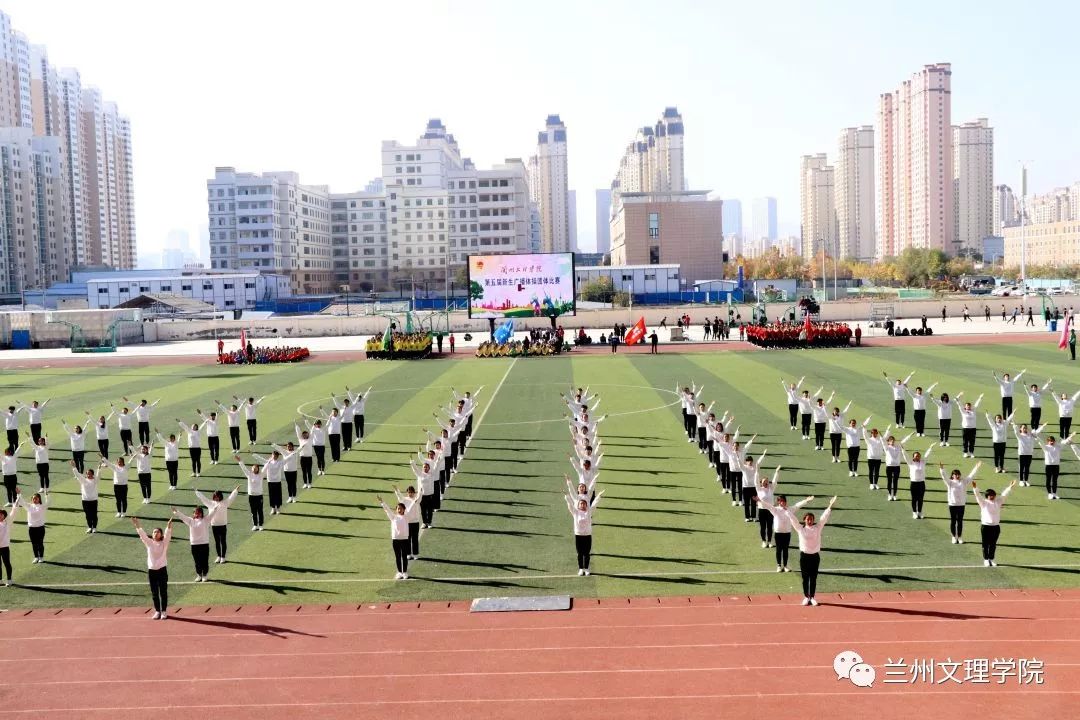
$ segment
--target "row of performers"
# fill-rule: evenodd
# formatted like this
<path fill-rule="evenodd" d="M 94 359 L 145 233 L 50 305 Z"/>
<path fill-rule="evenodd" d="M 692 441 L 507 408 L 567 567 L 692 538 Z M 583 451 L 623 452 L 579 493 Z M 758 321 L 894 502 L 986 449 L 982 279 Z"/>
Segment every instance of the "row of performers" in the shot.
<path fill-rule="evenodd" d="M 853 333 L 850 327 L 845 323 L 824 322 L 820 323 L 795 323 L 782 322 L 765 325 L 750 325 L 746 327 L 746 336 L 748 341 L 758 346 L 777 348 L 827 347 L 845 347 L 850 345 Z"/>

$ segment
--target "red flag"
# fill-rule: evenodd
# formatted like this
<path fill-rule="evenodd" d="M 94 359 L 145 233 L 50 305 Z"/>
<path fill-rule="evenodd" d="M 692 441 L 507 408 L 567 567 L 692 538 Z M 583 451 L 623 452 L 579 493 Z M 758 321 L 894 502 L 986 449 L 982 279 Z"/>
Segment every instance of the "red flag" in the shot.
<path fill-rule="evenodd" d="M 642 316 L 633 327 L 627 332 L 625 340 L 625 345 L 633 345 L 643 340 L 646 333 L 646 328 L 644 319 Z"/>
<path fill-rule="evenodd" d="M 1058 347 L 1063 350 L 1067 348 L 1068 344 L 1072 321 L 1072 313 L 1067 313 L 1065 317 L 1065 321 L 1063 325 L 1059 340 Z"/>
<path fill-rule="evenodd" d="M 813 338 L 813 328 L 809 312 L 805 316 L 804 328 L 806 336 L 806 341 L 811 342 Z"/>
<path fill-rule="evenodd" d="M 241 352 L 245 352 L 247 344 L 246 339 L 246 334 L 245 329 L 241 328 L 240 338 Z"/>

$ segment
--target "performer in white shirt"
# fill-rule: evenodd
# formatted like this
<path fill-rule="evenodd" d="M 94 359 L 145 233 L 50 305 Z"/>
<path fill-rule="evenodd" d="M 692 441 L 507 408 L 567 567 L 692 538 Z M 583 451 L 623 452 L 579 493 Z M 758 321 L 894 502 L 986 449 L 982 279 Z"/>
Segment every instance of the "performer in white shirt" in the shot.
<path fill-rule="evenodd" d="M 297 494 L 297 479 L 299 456 L 296 446 L 293 442 L 289 441 L 284 447 L 276 444 L 270 444 L 276 453 L 280 454 L 283 462 L 283 471 L 286 487 L 286 497 L 285 499 L 287 503 L 295 503 Z"/>
<path fill-rule="evenodd" d="M 841 429 L 844 437 L 847 455 L 848 470 L 850 477 L 857 477 L 858 473 L 858 465 L 861 447 L 861 435 L 865 433 L 871 418 L 869 416 L 864 422 L 861 427 L 857 426 L 857 421 L 854 419 L 849 420 L 848 426 Z"/>
<path fill-rule="evenodd" d="M 255 445 L 257 441 L 257 407 L 265 400 L 265 396 L 257 399 L 253 397 L 249 397 L 243 405 L 243 409 L 249 438 L 249 445 Z M 239 401 L 239 396 L 233 396 L 234 400 Z"/>
<path fill-rule="evenodd" d="M 240 411 L 237 405 L 233 403 L 229 408 L 217 401 L 213 401 L 226 416 L 232 450 L 235 453 L 240 451 L 240 426 L 239 422 Z"/>
<path fill-rule="evenodd" d="M 845 424 L 845 416 L 851 405 L 851 400 L 843 409 L 835 407 L 827 420 L 829 428 L 832 462 L 837 463 L 841 463 L 840 453 L 841 441 Z"/>
<path fill-rule="evenodd" d="M 826 400 L 821 397 L 817 397 L 816 403 L 812 409 L 814 423 L 815 439 L 815 450 L 819 451 L 823 450 L 824 440 L 826 427 L 829 419 L 829 412 L 827 406 L 832 400 L 835 394 L 833 391 Z"/>
<path fill-rule="evenodd" d="M 113 487 L 116 509 L 115 517 L 126 517 L 128 497 L 129 468 L 124 457 L 120 455 L 114 463 L 103 457 L 100 462 L 100 469 L 111 469 L 113 476 Z"/>
<path fill-rule="evenodd" d="M 410 485 L 403 494 L 397 487 L 393 486 L 394 492 L 399 504 L 403 504 L 406 510 L 405 517 L 408 525 L 409 537 L 409 551 L 407 560 L 416 560 L 420 558 L 420 550 L 419 541 L 421 520 L 420 509 L 421 496 L 417 492 L 415 487 Z"/>
<path fill-rule="evenodd" d="M 116 416 L 122 444 L 124 455 L 130 455 L 133 450 L 133 434 L 132 427 L 134 420 L 134 416 L 129 410 L 128 406 L 123 406 L 118 414 L 114 405 L 110 404 L 110 410 Z"/>
<path fill-rule="evenodd" d="M 109 457 L 109 430 L 107 424 L 108 420 L 112 418 L 114 414 L 112 411 L 108 416 L 100 416 L 95 422 L 91 414 L 88 410 L 85 425 L 86 428 L 94 427 L 99 453 L 102 457 Z"/>
<path fill-rule="evenodd" d="M 16 490 L 18 486 L 17 469 L 17 456 L 23 444 L 19 442 L 16 446 L 5 448 L 3 456 L 0 459 L 0 472 L 3 478 L 3 484 L 5 488 L 7 496 L 6 506 L 15 507 L 17 496 Z"/>
<path fill-rule="evenodd" d="M 811 424 L 814 410 L 814 405 L 809 391 L 803 390 L 801 395 L 798 399 L 801 424 L 801 436 L 804 441 L 810 439 Z M 815 398 L 820 396 L 824 389 L 822 386 L 813 395 Z"/>
<path fill-rule="evenodd" d="M 205 516 L 202 507 L 196 507 L 191 516 L 186 515 L 174 507 L 171 513 L 178 518 L 188 527 L 189 535 L 189 543 L 196 572 L 195 582 L 205 582 L 209 571 L 209 538 L 211 523 L 216 508 L 211 509 Z"/>
<path fill-rule="evenodd" d="M 354 409 L 347 390 L 345 399 L 339 399 L 335 394 L 331 393 L 331 401 L 338 410 L 342 420 L 341 438 L 343 451 L 350 451 L 352 446 L 353 432 Z"/>
<path fill-rule="evenodd" d="M 228 510 L 237 497 L 240 486 L 238 484 L 226 498 L 220 490 L 213 492 L 211 498 L 207 499 L 198 489 L 194 490 L 197 500 L 208 508 L 208 516 L 211 521 L 211 530 L 214 538 L 216 554 L 215 564 L 221 564 L 226 562 L 227 548 Z"/>
<path fill-rule="evenodd" d="M 1052 380 L 1048 379 L 1044 385 L 1040 388 L 1037 384 L 1032 384 L 1026 391 L 1028 398 L 1030 413 L 1030 421 L 1029 425 L 1033 428 L 1038 427 L 1041 421 L 1042 407 L 1042 392 L 1050 388 Z"/>
<path fill-rule="evenodd" d="M 1013 413 L 1013 396 L 1015 383 L 1026 373 L 1026 369 L 1018 373 L 1014 378 L 1008 373 L 1004 373 L 1002 377 L 998 378 L 996 372 L 992 373 L 995 381 L 998 383 L 1002 401 L 1002 416 L 1007 417 Z"/>
<path fill-rule="evenodd" d="M 142 446 L 150 444 L 150 428 L 151 410 L 160 402 L 160 398 L 152 403 L 148 403 L 144 398 L 135 409 L 135 413 L 138 424 L 139 442 Z M 131 402 L 127 397 L 122 397 L 123 402 Z"/>
<path fill-rule="evenodd" d="M 944 447 L 949 447 L 949 442 L 951 429 L 952 407 L 948 393 L 942 393 L 939 400 L 930 395 L 930 400 L 936 405 L 939 424 L 939 443 Z"/>
<path fill-rule="evenodd" d="M 19 433 L 17 407 L 13 405 L 0 412 L 3 419 L 6 431 L 7 441 L 7 449 L 14 449 L 19 443 Z"/>
<path fill-rule="evenodd" d="M 967 492 L 967 486 L 973 482 L 982 461 L 975 463 L 975 465 L 966 477 L 962 477 L 960 469 L 954 469 L 948 477 L 945 472 L 944 464 L 938 463 L 940 476 L 946 488 L 950 518 L 950 531 L 953 544 L 963 544 L 962 536 Z"/>
<path fill-rule="evenodd" d="M 85 447 L 85 435 L 81 426 L 77 425 L 72 430 L 62 418 L 61 423 L 65 431 L 68 435 L 72 458 L 75 463 L 75 467 L 81 472 L 84 470 Z"/>
<path fill-rule="evenodd" d="M 80 487 L 81 502 L 87 527 L 86 533 L 91 534 L 96 533 L 98 522 L 98 480 L 93 469 L 86 468 L 84 472 L 80 472 L 76 469 L 74 461 L 70 461 L 73 475 Z"/>
<path fill-rule="evenodd" d="M 1070 433 L 1073 413 L 1075 404 L 1080 397 L 1080 391 L 1070 396 L 1063 392 L 1060 396 L 1054 398 L 1059 410 L 1059 433 L 1061 437 L 1067 437 Z"/>
<path fill-rule="evenodd" d="M 1074 435 L 1070 435 L 1058 443 L 1054 436 L 1049 436 L 1045 443 L 1037 441 L 1044 453 L 1044 465 L 1047 496 L 1048 500 L 1058 500 L 1057 491 L 1062 447 L 1071 444 Z"/>
<path fill-rule="evenodd" d="M 959 402 L 964 392 L 960 392 L 956 396 L 954 401 L 960 413 L 961 419 L 963 456 L 973 458 L 975 454 L 975 448 L 977 433 L 977 410 L 983 397 L 981 394 L 974 403 L 969 402 L 963 403 Z"/>
<path fill-rule="evenodd" d="M 39 493 L 46 493 L 49 491 L 50 479 L 50 467 L 49 450 L 47 436 L 39 436 L 35 443 L 34 450 L 36 467 L 39 479 Z"/>
<path fill-rule="evenodd" d="M 410 544 L 409 533 L 409 525 L 406 515 L 407 509 L 405 503 L 399 502 L 393 510 L 384 502 L 380 496 L 376 496 L 377 501 L 384 511 L 390 523 L 392 545 L 397 571 L 394 579 L 408 579 L 408 568 Z"/>
<path fill-rule="evenodd" d="M 787 510 L 788 518 L 799 538 L 800 556 L 800 568 L 804 597 L 802 605 L 817 606 L 816 596 L 816 582 L 820 565 L 820 553 L 822 545 L 822 532 L 829 519 L 837 499 L 835 495 L 830 501 L 819 522 L 813 513 L 805 513 L 801 523 L 791 510 Z"/>
<path fill-rule="evenodd" d="M 777 567 L 776 572 L 789 572 L 788 561 L 791 536 L 793 529 L 792 523 L 788 513 L 787 499 L 785 495 L 777 495 L 775 506 L 766 500 L 760 504 L 773 516 L 773 534 Z M 799 509 L 813 500 L 815 496 L 810 496 L 795 504 L 794 508 Z"/>
<path fill-rule="evenodd" d="M 316 419 L 313 424 L 309 424 L 309 429 L 312 449 L 314 453 L 316 461 L 317 474 L 321 476 L 325 475 L 325 458 L 326 432 L 324 428 L 322 419 Z"/>
<path fill-rule="evenodd" d="M 604 492 L 602 489 L 595 497 L 591 503 L 581 500 L 574 504 L 568 497 L 566 500 L 568 509 L 573 519 L 579 576 L 586 576 L 590 575 L 592 541 L 592 519 L 593 513 Z"/>
<path fill-rule="evenodd" d="M 28 406 L 19 402 L 18 406 L 19 410 L 27 412 L 30 426 L 30 430 L 31 438 L 36 446 L 38 440 L 42 435 L 41 430 L 43 418 L 43 411 L 47 404 L 51 401 L 51 397 L 42 402 L 34 401 Z"/>
<path fill-rule="evenodd" d="M 265 476 L 271 515 L 279 514 L 283 499 L 282 486 L 283 474 L 285 463 L 281 453 L 275 450 L 269 459 L 257 454 L 252 456 L 256 461 L 262 464 Z"/>
<path fill-rule="evenodd" d="M 878 490 L 881 466 L 884 458 L 886 438 L 891 428 L 891 423 L 882 435 L 877 428 L 872 428 L 868 434 L 864 425 L 862 429 L 862 435 L 867 447 L 867 459 L 870 490 Z"/>
<path fill-rule="evenodd" d="M 354 416 L 354 431 L 358 440 L 363 443 L 365 432 L 365 412 L 366 400 L 373 388 L 370 387 L 362 393 L 353 394 L 346 386 L 347 391 L 353 404 Z"/>
<path fill-rule="evenodd" d="M 1019 469 L 1018 474 L 1020 487 L 1030 486 L 1030 471 L 1034 447 L 1039 435 L 1045 429 L 1046 424 L 1034 430 L 1029 430 L 1029 426 L 1012 424 L 1012 428 L 1018 444 L 1017 448 Z"/>
<path fill-rule="evenodd" d="M 155 620 L 167 620 L 168 587 L 167 552 L 172 533 L 172 518 L 168 522 L 164 531 L 156 527 L 149 538 L 143 530 L 137 517 L 131 519 L 141 541 L 147 550 L 148 578 L 155 612 L 153 616 Z"/>
<path fill-rule="evenodd" d="M 926 405 L 928 397 L 938 383 L 936 382 L 927 387 L 924 393 L 922 386 L 917 386 L 914 393 L 907 391 L 912 400 L 913 414 L 915 422 L 915 435 L 922 438 L 925 434 Z"/>
<path fill-rule="evenodd" d="M 233 457 L 239 465 L 247 481 L 247 491 L 249 506 L 252 518 L 252 532 L 261 531 L 264 521 L 263 489 L 265 472 L 261 466 L 256 464 L 249 468 L 242 463 L 241 459 L 238 455 Z"/>
<path fill-rule="evenodd" d="M 995 559 L 997 543 L 1000 537 L 1000 515 L 1003 502 L 1015 486 L 1017 481 L 1013 480 L 1009 485 L 999 496 L 993 489 L 987 489 L 984 494 L 979 492 L 975 480 L 971 484 L 975 498 L 980 507 L 982 549 L 985 567 L 997 567 Z"/>
<path fill-rule="evenodd" d="M 47 511 L 49 506 L 49 496 L 39 493 L 35 493 L 28 504 L 20 494 L 17 503 L 26 510 L 28 534 L 34 558 L 32 563 L 44 563 L 44 545 L 46 530 Z"/>
<path fill-rule="evenodd" d="M 313 468 L 313 448 L 311 434 L 306 430 L 302 430 L 298 424 L 294 424 L 294 429 L 296 434 L 299 452 L 299 457 L 301 477 L 301 484 L 303 488 L 308 488 L 312 487 Z"/>
<path fill-rule="evenodd" d="M 799 379 L 797 383 L 788 383 L 781 377 L 781 384 L 784 390 L 787 400 L 790 428 L 793 431 L 797 429 L 797 425 L 799 410 L 799 389 L 805 380 L 805 376 Z"/>
<path fill-rule="evenodd" d="M 12 565 L 10 559 L 10 531 L 18 505 L 14 505 L 10 511 L 2 509 L 0 509 L 0 563 L 7 574 L 7 578 L 3 581 L 5 586 L 11 586 L 13 582 Z M 0 570 L 0 579 L 4 573 Z"/>
<path fill-rule="evenodd" d="M 211 466 L 219 463 L 220 443 L 217 414 L 216 412 L 210 412 L 209 415 L 204 415 L 201 410 L 196 409 L 196 413 L 203 422 L 203 428 L 206 432 Z"/>
<path fill-rule="evenodd" d="M 901 457 L 908 466 L 911 498 L 911 503 L 913 519 L 923 519 L 923 505 L 925 494 L 926 462 L 936 444 L 932 443 L 924 454 L 915 451 L 909 459 L 901 446 Z"/>
<path fill-rule="evenodd" d="M 142 504 L 149 504 L 152 493 L 151 481 L 152 465 L 152 445 L 142 445 L 137 453 L 130 458 L 136 463 L 137 478 L 139 482 L 142 499 Z"/>
<path fill-rule="evenodd" d="M 163 445 L 165 462 L 168 476 L 169 490 L 175 490 L 178 484 L 178 479 L 179 447 L 175 434 L 170 434 L 167 440 L 160 433 L 156 433 L 156 439 Z"/>
<path fill-rule="evenodd" d="M 890 383 L 887 372 L 883 371 L 883 376 L 891 391 L 894 403 L 894 412 L 895 416 L 894 423 L 898 428 L 903 428 L 906 420 L 906 403 L 907 385 L 914 373 L 910 373 L 907 377 L 902 380 L 897 378 L 894 383 Z"/>
<path fill-rule="evenodd" d="M 191 425 L 189 425 L 176 418 L 177 422 L 186 435 L 188 444 L 189 454 L 192 470 L 192 477 L 200 478 L 201 472 L 201 434 L 199 426 L 196 422 Z"/>
<path fill-rule="evenodd" d="M 993 417 L 987 412 L 985 416 L 992 435 L 992 443 L 995 473 L 1004 473 L 1008 427 L 1012 420 L 1012 416 L 1004 419 L 1000 414 Z"/>

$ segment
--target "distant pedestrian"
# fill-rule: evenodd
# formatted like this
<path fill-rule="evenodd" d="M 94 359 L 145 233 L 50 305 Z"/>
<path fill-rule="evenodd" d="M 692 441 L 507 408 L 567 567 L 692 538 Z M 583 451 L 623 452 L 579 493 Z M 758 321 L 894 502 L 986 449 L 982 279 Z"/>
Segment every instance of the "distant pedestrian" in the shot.
<path fill-rule="evenodd" d="M 666 315 L 662 320 L 660 324 L 660 327 L 667 328 L 667 320 Z"/>
<path fill-rule="evenodd" d="M 972 322 L 970 315 L 969 308 L 965 305 L 963 309 L 963 322 Z"/>
<path fill-rule="evenodd" d="M 1075 328 L 1070 328 L 1070 332 L 1068 340 L 1068 343 L 1071 356 L 1071 360 L 1076 361 L 1076 333 Z"/>
<path fill-rule="evenodd" d="M 438 333 L 436 337 L 438 353 L 442 355 L 443 349 L 443 333 Z"/>
<path fill-rule="evenodd" d="M 1002 304 L 1002 309 L 1001 313 L 1002 321 L 1005 322 L 1006 320 L 1006 308 L 1004 304 Z"/>
<path fill-rule="evenodd" d="M 1026 326 L 1034 326 L 1033 315 L 1031 306 L 1029 306 L 1027 310 L 1027 319 Z"/>
<path fill-rule="evenodd" d="M 990 309 L 988 305 L 985 305 L 984 308 L 985 321 L 990 322 L 991 318 L 991 313 Z"/>
<path fill-rule="evenodd" d="M 219 339 L 217 343 L 218 359 L 218 363 L 221 364 L 225 361 L 223 359 L 224 355 L 224 344 L 223 340 Z"/>
<path fill-rule="evenodd" d="M 921 317 L 921 327 L 924 332 L 926 331 L 928 322 L 927 316 L 924 313 Z M 943 312 L 944 315 L 944 309 Z"/>
<path fill-rule="evenodd" d="M 451 354 L 455 353 L 455 337 L 453 333 L 450 333 L 449 340 L 449 345 Z"/>
<path fill-rule="evenodd" d="M 861 341 L 862 333 L 861 326 L 857 324 L 854 333 L 855 343 L 856 347 L 861 347 Z"/>
<path fill-rule="evenodd" d="M 1015 324 L 1019 313 L 1019 308 L 1014 307 L 1010 320 L 1010 324 Z"/>
<path fill-rule="evenodd" d="M 617 349 L 619 342 L 619 336 L 613 332 L 609 339 L 609 343 L 610 345 L 612 354 L 617 353 Z"/>
<path fill-rule="evenodd" d="M 941 313 L 941 318 L 942 322 L 946 321 L 947 314 L 947 310 L 946 306 L 943 305 Z"/>
<path fill-rule="evenodd" d="M 649 335 L 651 346 L 651 350 L 650 354 L 658 354 L 658 337 L 655 330 Z M 1072 343 L 1073 355 L 1073 359 L 1075 359 L 1075 335 L 1074 333 Z"/>

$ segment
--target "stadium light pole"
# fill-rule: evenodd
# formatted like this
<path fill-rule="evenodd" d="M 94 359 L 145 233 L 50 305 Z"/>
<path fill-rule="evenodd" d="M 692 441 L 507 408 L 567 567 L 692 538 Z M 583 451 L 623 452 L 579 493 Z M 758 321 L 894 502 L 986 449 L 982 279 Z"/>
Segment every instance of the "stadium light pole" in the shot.
<path fill-rule="evenodd" d="M 821 284 L 823 293 L 822 302 L 827 301 L 826 276 L 826 249 L 825 238 L 820 238 L 822 257 L 822 267 Z"/>

